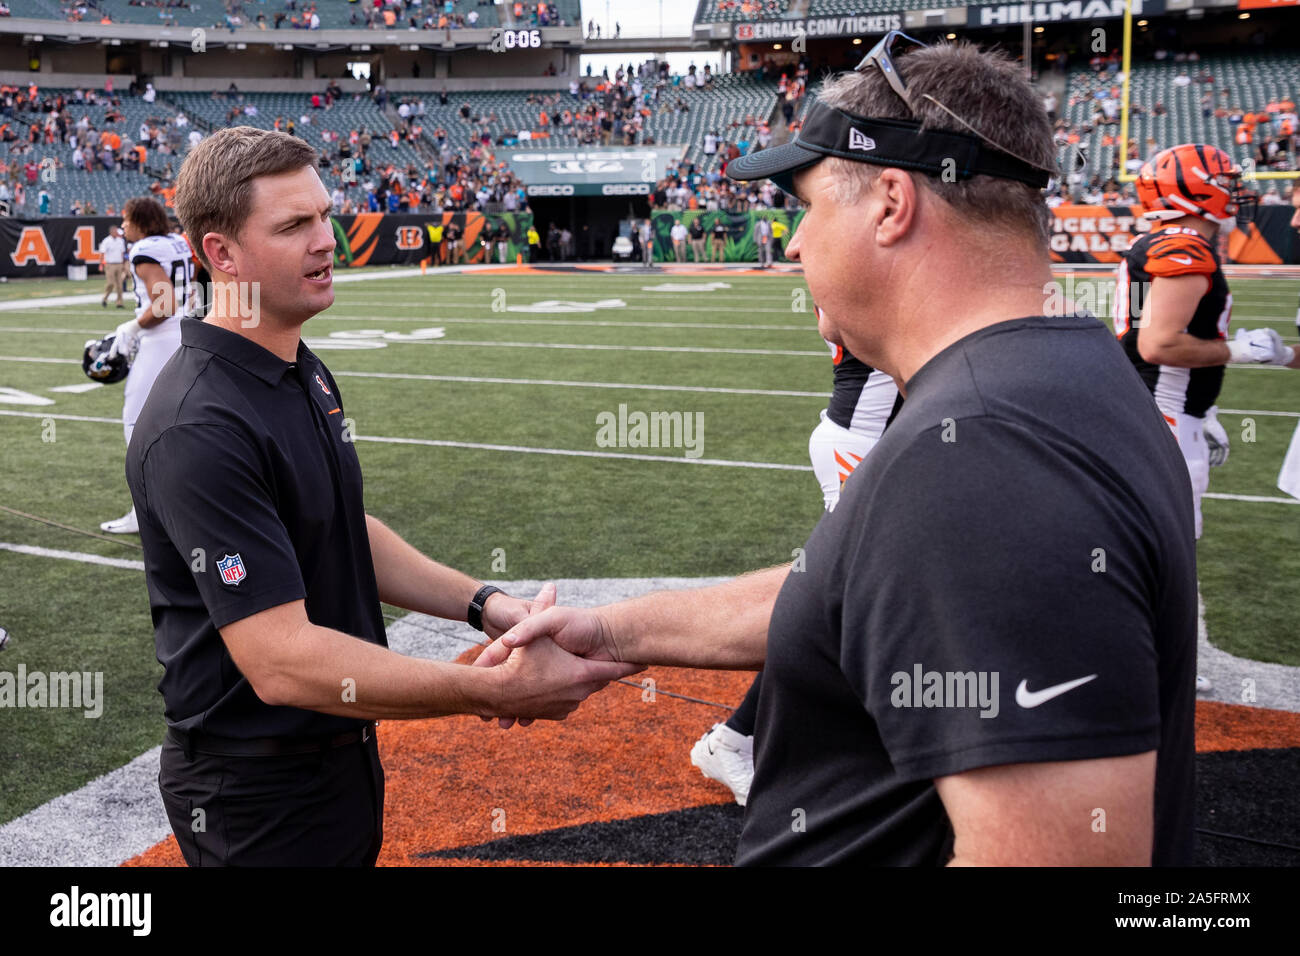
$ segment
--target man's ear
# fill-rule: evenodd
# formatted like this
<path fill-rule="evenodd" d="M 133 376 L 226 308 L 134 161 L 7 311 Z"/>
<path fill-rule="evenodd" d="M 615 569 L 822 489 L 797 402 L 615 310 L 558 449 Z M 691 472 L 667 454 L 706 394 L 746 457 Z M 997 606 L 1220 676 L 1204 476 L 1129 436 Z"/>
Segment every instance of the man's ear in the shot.
<path fill-rule="evenodd" d="M 212 232 L 204 234 L 201 244 L 202 250 L 212 267 L 212 272 L 219 272 L 232 277 L 238 278 L 238 266 L 235 260 L 231 242 L 223 234 Z"/>
<path fill-rule="evenodd" d="M 878 206 L 879 214 L 875 229 L 875 239 L 881 247 L 888 247 L 905 238 L 912 230 L 918 210 L 919 191 L 911 173 L 895 167 L 884 167 L 872 187 L 870 194 Z"/>

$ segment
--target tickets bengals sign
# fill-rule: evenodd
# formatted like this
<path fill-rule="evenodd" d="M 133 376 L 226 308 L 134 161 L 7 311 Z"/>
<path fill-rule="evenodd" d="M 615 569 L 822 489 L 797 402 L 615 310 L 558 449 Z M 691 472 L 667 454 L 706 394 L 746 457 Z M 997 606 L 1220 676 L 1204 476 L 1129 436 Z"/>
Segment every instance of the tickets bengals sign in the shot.
<path fill-rule="evenodd" d="M 1136 206 L 1108 206 L 1062 205 L 1054 209 L 1050 247 L 1053 260 L 1061 262 L 1118 262 L 1121 253 L 1127 250 L 1136 236 L 1150 230 L 1151 224 L 1141 218 L 1141 208 Z"/>
<path fill-rule="evenodd" d="M 1097 263 L 1117 262 L 1138 235 L 1150 231 L 1152 224 L 1141 218 L 1140 206 L 1107 206 L 1063 205 L 1054 209 L 1050 245 L 1051 259 L 1056 262 Z M 1288 224 L 1293 211 L 1288 205 L 1259 207 L 1254 222 L 1231 233 L 1228 239 L 1228 255 L 1232 262 L 1243 264 L 1279 264 L 1300 262 L 1300 242 Z"/>

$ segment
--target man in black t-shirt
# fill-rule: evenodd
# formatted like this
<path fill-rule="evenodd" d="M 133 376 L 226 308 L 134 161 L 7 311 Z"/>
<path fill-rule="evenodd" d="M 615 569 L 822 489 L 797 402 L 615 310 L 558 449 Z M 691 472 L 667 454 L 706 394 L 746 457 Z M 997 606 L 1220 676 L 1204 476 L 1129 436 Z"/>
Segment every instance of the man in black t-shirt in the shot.
<path fill-rule="evenodd" d="M 705 231 L 700 217 L 696 216 L 691 222 L 688 228 L 689 239 L 693 254 L 694 261 L 698 263 L 705 261 Z"/>
<path fill-rule="evenodd" d="M 722 261 L 725 259 L 725 250 L 728 231 L 723 215 L 719 215 L 715 220 L 711 231 L 712 233 L 710 255 L 710 262 Z"/>
<path fill-rule="evenodd" d="M 1042 316 L 1052 283 L 1044 196 L 1056 155 L 1042 103 L 1013 62 L 962 43 L 903 51 L 905 38 L 892 32 L 864 59 L 861 69 L 828 81 L 794 141 L 731 163 L 733 179 L 771 178 L 808 209 L 786 253 L 801 264 L 821 317 L 820 334 L 895 379 L 907 401 L 866 461 L 847 479 L 837 509 L 821 518 L 798 563 L 753 573 L 710 589 L 657 593 L 597 609 L 552 608 L 518 625 L 484 653 L 484 666 L 542 634 L 587 657 L 672 666 L 764 669 L 755 734 L 755 772 L 737 858 L 742 864 L 1029 865 L 1185 865 L 1192 861 L 1196 588 L 1191 495 L 1181 454 L 1137 374 L 1110 332 L 1094 318 Z"/>
<path fill-rule="evenodd" d="M 562 717 L 607 673 L 554 647 L 488 675 L 462 665 L 404 657 L 387 649 L 381 601 L 501 633 L 535 607 L 420 554 L 364 508 L 362 472 L 337 381 L 301 340 L 302 324 L 334 302 L 330 199 L 313 166 L 314 149 L 282 133 L 237 126 L 216 132 L 187 155 L 177 182 L 176 211 L 214 280 L 213 308 L 204 320 L 181 319 L 178 350 L 159 372 L 130 437 L 126 473 L 138 516 L 167 727 L 158 776 L 162 800 L 186 861 L 191 865 L 373 865 L 381 848 L 384 784 L 374 729 L 379 718 L 508 713 L 523 700 L 541 716 Z M 200 809 L 205 827 L 192 826 Z"/>

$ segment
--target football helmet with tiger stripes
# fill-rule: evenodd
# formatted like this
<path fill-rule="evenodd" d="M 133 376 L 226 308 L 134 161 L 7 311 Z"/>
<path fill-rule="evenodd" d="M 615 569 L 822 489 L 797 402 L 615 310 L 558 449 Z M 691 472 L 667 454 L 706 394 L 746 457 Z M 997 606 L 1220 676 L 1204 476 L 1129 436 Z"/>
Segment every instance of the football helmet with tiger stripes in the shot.
<path fill-rule="evenodd" d="M 1183 144 L 1163 150 L 1142 166 L 1136 181 L 1137 194 L 1144 209 L 1144 219 L 1169 220 L 1191 215 L 1222 225 L 1235 218 L 1239 223 L 1253 220 L 1259 196 L 1242 185 L 1242 169 L 1222 149 L 1204 144 Z"/>

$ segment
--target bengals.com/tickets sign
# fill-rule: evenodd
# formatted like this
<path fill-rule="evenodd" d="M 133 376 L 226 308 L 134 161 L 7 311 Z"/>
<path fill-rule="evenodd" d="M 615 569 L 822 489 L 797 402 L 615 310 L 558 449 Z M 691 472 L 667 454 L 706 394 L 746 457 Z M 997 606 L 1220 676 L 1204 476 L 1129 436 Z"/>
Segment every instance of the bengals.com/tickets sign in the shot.
<path fill-rule="evenodd" d="M 1142 218 L 1140 206 L 1107 206 L 1063 205 L 1054 209 L 1050 250 L 1053 261 L 1077 263 L 1115 263 L 1138 235 L 1150 231 L 1152 224 Z M 1279 264 L 1300 262 L 1300 241 L 1288 224 L 1293 211 L 1289 205 L 1259 207 L 1254 223 L 1236 230 L 1229 236 L 1228 251 L 1231 261 L 1244 264 Z"/>

